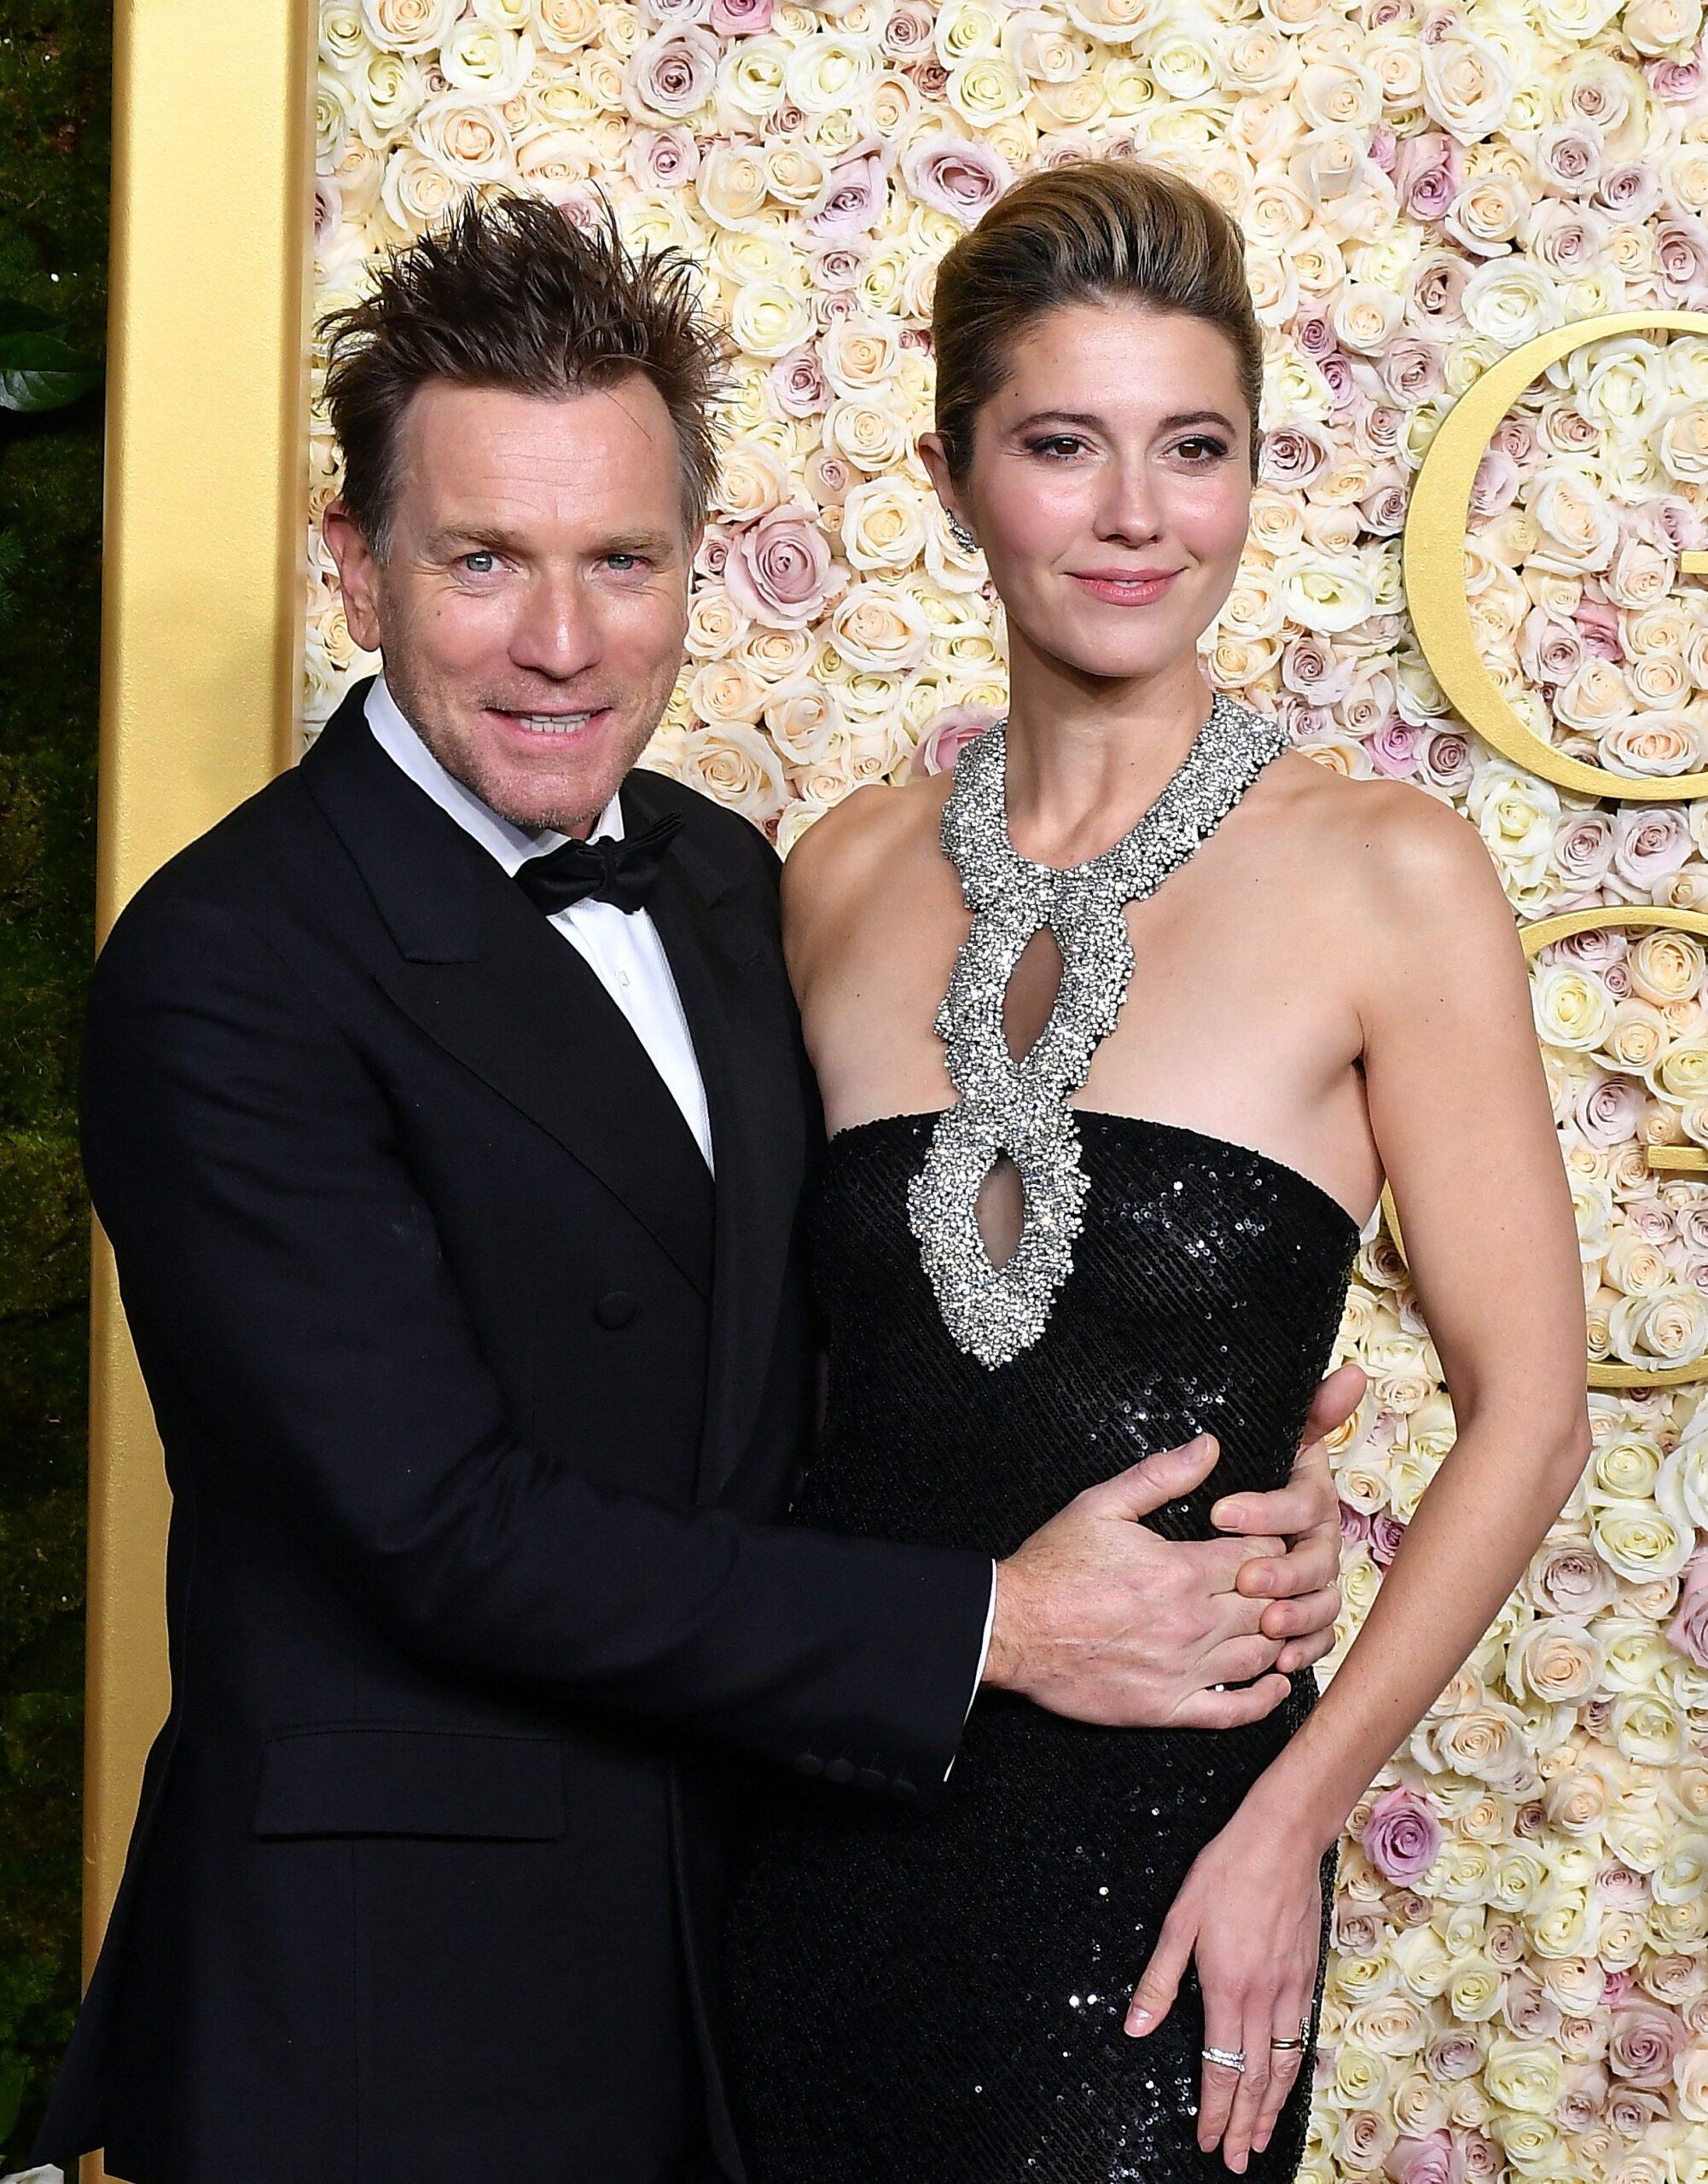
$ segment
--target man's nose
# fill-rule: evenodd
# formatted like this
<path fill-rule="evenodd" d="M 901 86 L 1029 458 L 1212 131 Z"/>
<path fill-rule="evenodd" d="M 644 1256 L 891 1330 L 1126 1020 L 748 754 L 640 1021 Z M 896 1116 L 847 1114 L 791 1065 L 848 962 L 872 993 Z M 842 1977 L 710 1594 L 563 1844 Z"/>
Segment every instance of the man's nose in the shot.
<path fill-rule="evenodd" d="M 557 680 L 566 680 L 599 660 L 601 647 L 597 606 L 572 578 L 539 578 L 529 587 L 510 634 L 509 652 L 514 664 Z"/>

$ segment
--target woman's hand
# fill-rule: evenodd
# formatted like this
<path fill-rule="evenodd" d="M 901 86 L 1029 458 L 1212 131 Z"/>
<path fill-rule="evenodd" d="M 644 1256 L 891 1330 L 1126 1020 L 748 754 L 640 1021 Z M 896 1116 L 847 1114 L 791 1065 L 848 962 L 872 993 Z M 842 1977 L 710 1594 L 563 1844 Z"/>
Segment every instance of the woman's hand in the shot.
<path fill-rule="evenodd" d="M 1236 2174 L 1244 2171 L 1251 2148 L 1263 2149 L 1301 2066 L 1304 2049 L 1270 2050 L 1270 2038 L 1298 2036 L 1310 2019 L 1321 1945 L 1322 1849 L 1307 1829 L 1291 1827 L 1250 1795 L 1233 1818 L 1194 1860 L 1162 1926 L 1157 1944 L 1134 1992 L 1126 2030 L 1142 2036 L 1160 2022 L 1172 2005 L 1188 1959 L 1195 1957 L 1205 2021 L 1203 2045 L 1246 2053 L 1245 2071 L 1204 2060 L 1198 2129 L 1199 2145 L 1209 2151 L 1225 2133 L 1224 2161 Z"/>

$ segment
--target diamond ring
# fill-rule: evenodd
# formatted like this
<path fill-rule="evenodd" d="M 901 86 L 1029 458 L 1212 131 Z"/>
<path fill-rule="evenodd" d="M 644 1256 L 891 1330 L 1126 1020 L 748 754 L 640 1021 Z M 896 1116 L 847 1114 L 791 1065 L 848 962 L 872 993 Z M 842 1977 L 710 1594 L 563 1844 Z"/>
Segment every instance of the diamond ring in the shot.
<path fill-rule="evenodd" d="M 1227 2066 L 1242 2073 L 1246 2066 L 1246 2056 L 1244 2051 L 1226 2051 L 1206 2046 L 1200 2050 L 1203 2058 Z"/>

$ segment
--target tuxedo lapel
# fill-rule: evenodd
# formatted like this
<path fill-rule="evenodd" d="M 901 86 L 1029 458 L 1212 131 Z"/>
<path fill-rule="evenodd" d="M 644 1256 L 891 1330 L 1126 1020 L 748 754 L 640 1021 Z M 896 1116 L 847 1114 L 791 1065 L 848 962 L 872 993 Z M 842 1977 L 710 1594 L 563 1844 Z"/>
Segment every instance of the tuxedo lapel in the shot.
<path fill-rule="evenodd" d="M 715 1246 L 706 1415 L 697 1498 L 716 1500 L 739 1462 L 752 1424 L 776 1335 L 776 1315 L 802 1176 L 805 1149 L 800 1089 L 794 1055 L 792 1006 L 770 937 L 706 851 L 689 824 L 665 859 L 648 902 L 677 980 L 706 1088 L 715 1165 Z M 643 824 L 661 807 L 651 775 L 632 773 L 623 791 L 625 807 Z"/>
<path fill-rule="evenodd" d="M 713 1215 L 711 1181 L 693 1132 L 631 1026 L 581 955 L 521 893 L 497 863 L 393 763 L 375 741 L 363 712 L 366 681 L 352 688 L 301 763 L 302 775 L 363 874 L 398 950 L 375 968 L 380 985 L 425 1033 L 556 1141 L 612 1191 L 703 1294 L 713 1288 Z"/>

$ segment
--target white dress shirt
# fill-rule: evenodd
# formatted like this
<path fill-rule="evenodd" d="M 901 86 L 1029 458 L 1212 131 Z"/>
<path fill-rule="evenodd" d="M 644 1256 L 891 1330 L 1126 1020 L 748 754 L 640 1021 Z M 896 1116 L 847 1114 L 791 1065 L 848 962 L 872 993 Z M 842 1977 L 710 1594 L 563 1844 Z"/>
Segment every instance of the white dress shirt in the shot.
<path fill-rule="evenodd" d="M 627 913 L 609 901 L 588 897 L 551 914 L 549 921 L 582 955 L 630 1024 L 697 1139 L 709 1167 L 713 1162 L 705 1090 L 677 989 L 657 929 L 644 908 Z M 382 675 L 375 676 L 365 701 L 365 717 L 378 742 L 399 767 L 513 875 L 524 862 L 557 847 L 568 838 L 549 829 L 530 834 L 503 817 L 444 769 L 399 710 Z M 624 839 L 625 828 L 619 794 L 613 795 L 588 837 Z"/>
<path fill-rule="evenodd" d="M 582 955 L 628 1020 L 688 1123 L 710 1166 L 714 1155 L 704 1087 L 677 985 L 656 927 L 643 907 L 627 913 L 611 902 L 588 897 L 550 915 L 549 921 Z M 530 834 L 503 817 L 442 765 L 397 706 L 382 673 L 375 675 L 365 700 L 365 717 L 377 741 L 405 774 L 513 875 L 524 862 L 556 848 L 567 838 L 549 829 Z M 613 795 L 588 837 L 623 839 L 625 829 L 619 793 Z M 979 1662 L 967 1711 L 970 1712 L 982 1676 L 994 1618 L 996 1580 L 995 1560 Z"/>

